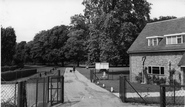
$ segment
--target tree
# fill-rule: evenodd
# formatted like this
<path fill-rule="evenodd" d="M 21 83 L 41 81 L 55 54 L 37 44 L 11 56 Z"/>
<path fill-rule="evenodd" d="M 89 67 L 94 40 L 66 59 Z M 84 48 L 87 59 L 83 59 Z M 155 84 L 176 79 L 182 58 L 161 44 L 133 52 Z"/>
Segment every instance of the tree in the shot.
<path fill-rule="evenodd" d="M 127 50 L 136 38 L 143 28 L 148 20 L 151 18 L 149 18 L 150 8 L 150 3 L 149 3 L 145 0 L 139 0 L 141 1 L 135 0 L 83 0 L 83 4 L 85 7 L 84 14 L 88 23 L 89 27 L 89 41 L 88 45 L 89 55 L 88 55 L 91 62 L 96 61 L 104 61 L 104 60 L 113 62 L 111 61 L 113 57 L 102 58 L 109 55 L 114 57 L 116 52 L 116 58 L 117 62 L 121 62 L 127 64 L 128 64 L 128 58 Z M 112 45 L 109 47 L 114 47 L 114 51 L 115 52 L 110 52 L 113 51 L 108 49 L 105 47 L 109 45 Z M 98 44 L 95 42 L 99 42 Z"/>
<path fill-rule="evenodd" d="M 1 55 L 2 61 L 1 59 L 2 63 L 2 66 L 7 65 L 11 65 L 13 60 L 13 55 L 15 54 L 16 38 L 15 32 L 13 28 L 12 27 L 2 28 L 1 26 Z"/>
<path fill-rule="evenodd" d="M 19 66 L 22 67 L 24 67 L 22 65 L 24 64 L 25 60 L 25 52 L 26 42 L 24 41 L 21 42 L 16 45 L 16 51 L 14 57 L 14 63 Z"/>
<path fill-rule="evenodd" d="M 77 66 L 79 66 L 80 61 L 83 61 L 85 57 L 85 55 L 84 48 L 85 50 L 84 42 L 82 38 L 83 32 L 85 31 L 81 30 L 75 30 L 73 31 L 72 31 L 68 34 L 69 38 L 67 41 L 66 45 L 65 46 L 65 50 L 66 50 L 65 54 L 66 58 L 70 59 L 69 60 L 77 62 Z"/>
<path fill-rule="evenodd" d="M 40 32 L 36 34 L 33 40 L 34 41 L 30 43 L 30 46 L 28 46 L 27 51 L 29 53 L 27 58 L 32 58 L 35 63 L 37 62 L 45 64 L 47 63 L 49 64 L 53 63 L 57 65 L 60 61 L 61 62 L 63 66 L 64 64 L 65 59 L 63 53 L 64 55 L 63 49 L 68 38 L 67 34 L 68 36 L 69 27 L 64 25 L 60 25 L 62 26 L 56 26 L 51 29 L 47 30 L 40 31 Z M 33 47 L 30 47 L 31 46 Z"/>
<path fill-rule="evenodd" d="M 70 33 L 68 35 L 69 38 L 68 39 L 65 46 L 65 55 L 67 59 L 68 57 L 68 59 L 77 63 L 77 66 L 79 66 L 79 64 L 81 61 L 85 61 L 85 60 L 87 56 L 86 48 L 86 44 L 88 39 L 87 35 L 88 33 L 88 26 L 86 25 L 85 18 L 84 16 L 80 14 L 77 14 L 71 17 L 71 25 L 72 25 L 70 29 Z"/>
<path fill-rule="evenodd" d="M 149 19 L 151 20 L 149 21 L 150 23 L 153 22 L 161 21 L 165 20 L 174 19 L 178 17 L 172 16 L 161 16 L 158 18 Z"/>

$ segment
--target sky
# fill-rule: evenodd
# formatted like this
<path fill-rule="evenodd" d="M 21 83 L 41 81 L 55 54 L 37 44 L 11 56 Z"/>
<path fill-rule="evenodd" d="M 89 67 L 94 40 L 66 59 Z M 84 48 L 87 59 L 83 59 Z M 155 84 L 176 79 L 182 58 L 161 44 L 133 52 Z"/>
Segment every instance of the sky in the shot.
<path fill-rule="evenodd" d="M 1 26 L 5 28 L 10 26 L 14 28 L 17 37 L 16 41 L 19 42 L 24 41 L 28 41 L 26 42 L 33 40 L 34 37 L 36 33 L 38 33 L 43 30 L 47 30 L 52 28 L 55 26 L 64 24 L 65 25 L 69 25 L 70 23 L 70 17 L 76 14 L 83 14 L 83 11 L 85 7 L 81 4 L 83 0 L 0 0 L 0 22 Z M 150 3 L 152 3 L 151 8 L 151 15 L 150 13 L 151 18 L 162 16 L 169 16 L 184 17 L 185 15 L 185 0 L 146 0 Z"/>

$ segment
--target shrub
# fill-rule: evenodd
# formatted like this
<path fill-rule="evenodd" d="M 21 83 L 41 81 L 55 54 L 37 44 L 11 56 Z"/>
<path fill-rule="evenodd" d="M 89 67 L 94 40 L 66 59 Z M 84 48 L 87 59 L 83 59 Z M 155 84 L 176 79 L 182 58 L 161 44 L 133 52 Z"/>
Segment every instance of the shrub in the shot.
<path fill-rule="evenodd" d="M 1 68 L 1 70 L 2 72 L 16 70 L 14 69 L 18 69 L 18 67 L 17 66 L 5 66 Z"/>
<path fill-rule="evenodd" d="M 37 73 L 37 70 L 35 69 L 30 69 L 26 70 L 21 70 L 17 71 L 19 70 L 15 71 L 11 71 L 3 72 L 1 74 L 1 80 L 4 81 L 10 81 L 25 77 L 27 77 Z"/>
<path fill-rule="evenodd" d="M 142 74 L 141 72 L 138 74 L 139 75 L 135 77 L 136 81 L 139 83 L 143 82 L 142 81 Z"/>

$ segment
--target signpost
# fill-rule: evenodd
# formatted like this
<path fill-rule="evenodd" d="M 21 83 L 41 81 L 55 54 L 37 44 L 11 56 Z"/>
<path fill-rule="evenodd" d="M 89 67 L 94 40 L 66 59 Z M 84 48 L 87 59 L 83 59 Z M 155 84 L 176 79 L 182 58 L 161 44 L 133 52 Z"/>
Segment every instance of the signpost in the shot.
<path fill-rule="evenodd" d="M 108 70 L 109 68 L 109 63 L 103 62 L 105 63 L 96 63 L 95 65 L 95 69 L 99 70 L 103 69 Z M 104 70 L 102 78 L 106 79 L 107 77 L 106 72 Z"/>
<path fill-rule="evenodd" d="M 105 70 L 109 69 L 109 63 L 97 63 L 96 62 L 95 67 L 97 70 L 103 69 L 107 69 Z"/>

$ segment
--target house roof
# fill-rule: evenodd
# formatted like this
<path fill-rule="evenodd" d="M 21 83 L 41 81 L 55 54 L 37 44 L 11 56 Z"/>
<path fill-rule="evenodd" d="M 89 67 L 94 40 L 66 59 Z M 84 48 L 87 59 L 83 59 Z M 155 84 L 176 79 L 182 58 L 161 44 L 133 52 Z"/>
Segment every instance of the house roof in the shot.
<path fill-rule="evenodd" d="M 178 65 L 179 66 L 185 66 L 185 52 Z"/>
<path fill-rule="evenodd" d="M 160 36 L 160 37 L 165 35 L 179 33 L 185 33 L 185 17 L 183 17 L 181 18 L 173 19 L 169 20 L 156 22 L 147 24 L 139 35 L 131 46 L 128 50 L 127 52 L 130 54 L 133 53 L 138 53 L 155 52 L 161 52 L 178 51 L 185 51 L 185 43 L 181 44 L 170 45 L 166 45 L 166 39 L 163 38 L 159 43 L 158 46 L 148 46 L 148 42 L 146 38 L 148 38 L 156 36 Z"/>

